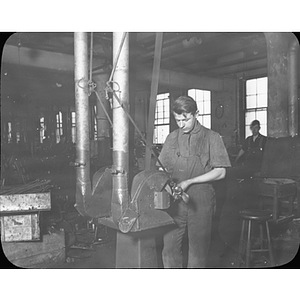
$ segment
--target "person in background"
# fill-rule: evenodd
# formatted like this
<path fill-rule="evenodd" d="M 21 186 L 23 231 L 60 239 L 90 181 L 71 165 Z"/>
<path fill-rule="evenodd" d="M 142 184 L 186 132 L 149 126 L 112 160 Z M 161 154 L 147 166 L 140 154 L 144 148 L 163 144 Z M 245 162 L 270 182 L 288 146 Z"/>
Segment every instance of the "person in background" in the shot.
<path fill-rule="evenodd" d="M 242 147 L 237 156 L 235 160 L 236 165 L 243 156 L 245 158 L 244 169 L 246 177 L 253 177 L 255 174 L 260 172 L 262 163 L 263 155 L 267 138 L 259 133 L 260 129 L 260 123 L 257 119 L 251 122 L 250 128 L 253 134 L 247 138 L 242 145 Z"/>
<path fill-rule="evenodd" d="M 159 158 L 162 164 L 171 175 L 173 180 L 189 197 L 188 203 L 182 200 L 175 201 L 167 211 L 174 219 L 176 224 L 167 232 L 163 235 L 163 242 L 164 244 L 162 254 L 163 263 L 165 268 L 183 268 L 182 242 L 184 234 L 187 229 L 188 236 L 188 268 L 201 268 L 205 267 L 211 238 L 212 220 L 216 202 L 214 190 L 212 186 L 212 182 L 224 178 L 226 174 L 226 168 L 231 166 L 225 146 L 219 134 L 201 125 L 197 120 L 198 112 L 196 103 L 193 98 L 186 96 L 180 96 L 173 104 L 172 109 L 174 117 L 179 128 L 169 134 L 164 144 L 161 152 Z"/>

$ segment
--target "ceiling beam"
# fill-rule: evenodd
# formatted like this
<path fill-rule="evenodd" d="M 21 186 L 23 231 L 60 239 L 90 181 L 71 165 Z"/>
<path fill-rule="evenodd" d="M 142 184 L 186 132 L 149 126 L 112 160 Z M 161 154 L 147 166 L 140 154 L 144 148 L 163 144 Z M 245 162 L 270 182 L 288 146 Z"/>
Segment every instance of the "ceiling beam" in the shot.
<path fill-rule="evenodd" d="M 59 71 L 64 72 L 74 72 L 74 55 L 64 54 L 60 53 L 34 49 L 9 45 L 5 45 L 3 52 L 3 62 L 38 68 L 43 68 L 51 70 Z M 104 60 L 93 58 L 93 66 L 96 67 L 103 64 Z"/>
<path fill-rule="evenodd" d="M 215 77 L 198 76 L 185 73 L 181 72 L 176 72 L 164 69 L 160 69 L 159 78 L 159 85 L 166 86 L 175 86 L 179 88 L 187 88 L 185 89 L 193 88 L 209 90 L 214 91 L 222 91 L 224 88 L 223 80 Z M 139 80 L 150 81 L 152 80 L 152 72 L 151 68 L 143 67 L 137 67 L 137 77 Z"/>

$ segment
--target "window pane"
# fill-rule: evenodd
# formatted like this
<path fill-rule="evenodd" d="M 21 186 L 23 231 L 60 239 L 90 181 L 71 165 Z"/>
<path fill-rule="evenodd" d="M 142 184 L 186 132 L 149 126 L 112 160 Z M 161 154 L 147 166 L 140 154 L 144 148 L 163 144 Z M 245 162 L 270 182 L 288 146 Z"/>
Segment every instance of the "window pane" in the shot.
<path fill-rule="evenodd" d="M 260 133 L 263 135 L 267 136 L 267 125 L 265 124 L 266 125 L 262 124 L 261 125 Z"/>
<path fill-rule="evenodd" d="M 192 97 L 195 101 L 196 96 L 195 93 L 195 89 L 191 89 L 189 90 L 188 91 L 188 96 Z"/>
<path fill-rule="evenodd" d="M 166 138 L 169 133 L 169 125 L 164 125 L 160 126 L 156 126 L 154 130 L 154 134 L 153 143 L 163 144 L 164 143 Z"/>
<path fill-rule="evenodd" d="M 256 88 L 256 79 L 251 79 L 253 80 L 247 80 L 246 83 L 246 95 L 255 95 L 257 93 Z"/>
<path fill-rule="evenodd" d="M 267 94 L 268 86 L 267 77 L 263 77 L 265 78 L 261 78 L 257 79 L 257 94 Z"/>
<path fill-rule="evenodd" d="M 204 94 L 202 90 L 196 90 L 196 99 L 193 100 L 202 101 L 204 98 Z"/>
<path fill-rule="evenodd" d="M 157 118 L 161 119 L 162 117 L 163 119 L 163 111 L 159 111 L 157 114 Z"/>
<path fill-rule="evenodd" d="M 251 112 L 246 112 L 246 125 L 250 125 L 253 120 L 255 120 L 255 111 L 249 111 Z"/>
<path fill-rule="evenodd" d="M 204 126 L 210 129 L 211 127 L 211 116 L 209 115 L 204 115 L 203 118 L 203 126 Z"/>
<path fill-rule="evenodd" d="M 203 116 L 201 115 L 200 116 L 199 115 L 197 119 L 199 123 L 203 125 Z"/>
<path fill-rule="evenodd" d="M 210 91 L 203 91 L 204 96 L 204 100 L 209 101 L 210 101 L 210 97 L 211 99 L 210 95 Z"/>
<path fill-rule="evenodd" d="M 245 137 L 251 136 L 252 134 L 251 129 L 250 131 L 250 127 L 248 124 L 246 127 Z"/>
<path fill-rule="evenodd" d="M 197 107 L 200 115 L 204 114 L 204 105 L 202 101 L 197 101 Z"/>
<path fill-rule="evenodd" d="M 261 126 L 262 128 L 262 125 L 266 125 L 267 123 L 267 111 L 265 110 L 261 111 L 257 111 L 256 116 L 257 120 L 259 120 L 261 124 Z"/>
<path fill-rule="evenodd" d="M 267 94 L 258 94 L 257 97 L 257 106 L 260 107 L 267 107 Z"/>
<path fill-rule="evenodd" d="M 252 95 L 254 96 L 246 96 L 246 107 L 247 109 L 252 108 L 256 108 L 256 95 Z"/>
<path fill-rule="evenodd" d="M 211 105 L 210 101 L 205 101 L 204 104 L 204 114 L 210 114 L 211 112 Z"/>

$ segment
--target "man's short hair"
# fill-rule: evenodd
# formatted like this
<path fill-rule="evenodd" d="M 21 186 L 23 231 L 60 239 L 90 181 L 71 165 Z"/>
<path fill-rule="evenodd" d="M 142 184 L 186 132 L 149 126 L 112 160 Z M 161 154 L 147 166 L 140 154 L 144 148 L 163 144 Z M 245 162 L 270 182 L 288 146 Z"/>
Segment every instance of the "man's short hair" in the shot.
<path fill-rule="evenodd" d="M 181 96 L 175 100 L 172 106 L 172 111 L 178 114 L 183 114 L 190 113 L 194 115 L 198 109 L 197 108 L 197 104 L 193 98 L 189 96 Z"/>
<path fill-rule="evenodd" d="M 259 120 L 256 120 L 252 121 L 252 122 L 250 126 L 251 127 L 258 125 L 260 128 L 260 124 Z"/>

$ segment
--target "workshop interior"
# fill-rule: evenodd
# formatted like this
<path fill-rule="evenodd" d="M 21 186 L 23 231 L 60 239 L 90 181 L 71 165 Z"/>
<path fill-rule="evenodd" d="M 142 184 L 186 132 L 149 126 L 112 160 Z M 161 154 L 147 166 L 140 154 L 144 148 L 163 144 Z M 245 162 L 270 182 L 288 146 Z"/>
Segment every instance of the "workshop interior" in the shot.
<path fill-rule="evenodd" d="M 118 268 L 164 268 L 162 259 L 163 235 L 175 223 L 168 209 L 188 196 L 174 181 L 158 157 L 168 135 L 178 128 L 172 112 L 172 104 L 179 96 L 190 96 L 196 101 L 199 113 L 197 119 L 201 125 L 216 132 L 221 136 L 231 163 L 224 178 L 212 183 L 216 196 L 216 205 L 212 223 L 211 239 L 206 268 L 274 268 L 294 263 L 299 256 L 300 230 L 300 195 L 299 84 L 300 80 L 299 43 L 294 33 L 267 32 L 17 32 L 8 37 L 3 47 L 1 65 L 1 176 L 0 209 L 2 255 L 10 267 L 23 268 L 111 269 Z M 259 120 L 261 134 L 267 137 L 260 170 L 248 176 L 244 159 L 235 160 L 252 131 L 253 120 Z M 185 267 L 187 267 L 188 237 L 185 233 L 182 249 Z"/>

